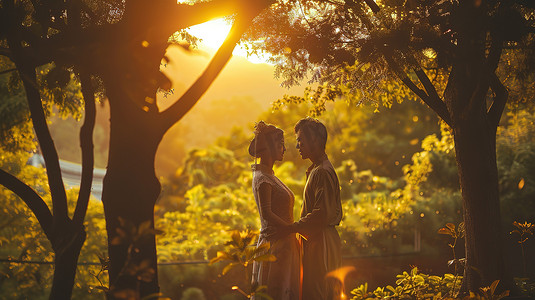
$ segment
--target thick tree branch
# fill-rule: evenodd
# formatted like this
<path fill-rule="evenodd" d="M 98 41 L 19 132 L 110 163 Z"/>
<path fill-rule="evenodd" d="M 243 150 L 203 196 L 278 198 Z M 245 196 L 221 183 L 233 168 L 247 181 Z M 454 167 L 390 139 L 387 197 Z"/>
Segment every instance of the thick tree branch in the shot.
<path fill-rule="evenodd" d="M 40 95 L 37 86 L 35 74 L 35 69 L 21 71 L 21 76 L 26 93 L 33 125 L 45 163 L 53 204 L 53 213 L 55 221 L 62 222 L 68 219 L 67 200 L 59 163 L 59 158 L 52 138 L 50 134 L 43 109 Z M 22 66 L 19 70 L 24 69 Z"/>
<path fill-rule="evenodd" d="M 12 69 L 8 69 L 0 71 L 0 75 L 12 72 L 18 70 L 15 68 L 10 68 Z"/>
<path fill-rule="evenodd" d="M 231 57 L 234 48 L 244 32 L 248 27 L 254 16 L 238 16 L 229 34 L 224 42 L 210 62 L 203 73 L 177 101 L 167 109 L 160 113 L 164 122 L 162 123 L 164 132 L 177 122 L 193 107 L 219 74 Z"/>
<path fill-rule="evenodd" d="M 490 86 L 495 94 L 494 100 L 487 113 L 490 124 L 496 128 L 497 128 L 508 99 L 508 92 L 504 85 L 500 81 L 496 74 L 493 74 L 490 79 Z"/>
<path fill-rule="evenodd" d="M 35 67 L 50 63 L 54 59 L 44 53 L 48 53 L 42 48 L 40 48 L 29 46 L 25 47 L 21 47 L 18 56 L 25 60 L 27 65 L 32 65 Z M 7 48 L 0 48 L 0 55 L 4 56 L 8 58 L 13 61 L 14 57 L 13 53 L 12 53 L 11 49 Z"/>
<path fill-rule="evenodd" d="M 21 51 L 20 37 L 16 35 L 16 30 L 12 30 L 8 35 L 8 44 L 13 54 L 13 60 L 20 74 L 26 94 L 32 121 L 34 128 L 45 162 L 51 194 L 53 202 L 53 210 L 54 222 L 60 222 L 56 225 L 62 226 L 60 224 L 68 219 L 67 201 L 59 164 L 59 158 L 47 125 L 45 116 L 39 91 L 34 67 L 26 63 L 21 55 Z M 16 27 L 21 25 L 11 23 Z"/>
<path fill-rule="evenodd" d="M 489 71 L 494 73 L 498 66 L 498 64 L 500 60 L 503 49 L 503 40 L 495 35 L 493 35 L 494 37 L 487 58 L 487 62 L 486 66 Z"/>
<path fill-rule="evenodd" d="M 426 90 L 429 97 L 426 99 L 421 99 L 431 108 L 451 127 L 452 125 L 451 118 L 448 110 L 446 105 L 439 96 L 434 86 L 429 79 L 429 78 L 421 68 L 414 69 L 414 71 L 422 84 Z"/>
<path fill-rule="evenodd" d="M 414 71 L 424 87 L 426 91 L 424 91 L 417 87 L 397 63 L 394 59 L 394 51 L 387 46 L 380 49 L 382 51 L 386 61 L 390 68 L 395 72 L 405 85 L 417 95 L 432 109 L 437 113 L 439 117 L 451 127 L 452 125 L 452 121 L 446 105 L 439 96 L 434 86 L 431 82 L 428 77 L 411 54 L 408 55 L 412 62 L 419 66 Z M 365 0 L 366 4 L 371 8 L 374 14 L 376 14 L 381 10 L 374 0 Z M 371 30 L 371 21 L 368 29 Z"/>
<path fill-rule="evenodd" d="M 81 87 L 84 103 L 84 122 L 81 127 L 79 136 L 82 158 L 82 164 L 81 181 L 75 210 L 73 216 L 73 226 L 76 228 L 82 228 L 84 219 L 86 214 L 92 186 L 94 165 L 94 156 L 93 133 L 95 124 L 96 114 L 94 90 L 92 84 L 90 75 L 82 62 L 81 63 L 79 75 L 81 83 Z M 68 8 L 68 18 L 69 30 L 77 31 L 81 29 L 81 22 L 82 0 L 70 0 Z"/>
<path fill-rule="evenodd" d="M 424 87 L 428 96 L 428 99 L 421 99 L 432 109 L 451 127 L 451 119 L 450 114 L 445 103 L 440 97 L 435 87 L 412 53 L 409 53 L 408 55 L 410 63 L 416 67 L 413 70 Z"/>
<path fill-rule="evenodd" d="M 73 218 L 74 227 L 82 227 L 86 213 L 90 196 L 93 177 L 94 164 L 93 139 L 93 132 L 96 116 L 94 89 L 91 83 L 91 79 L 87 72 L 81 71 L 80 76 L 84 101 L 85 114 L 84 118 L 84 122 L 80 130 L 80 144 L 82 152 L 82 172 L 80 188 L 77 202 Z"/>
<path fill-rule="evenodd" d="M 440 99 L 435 87 L 434 86 L 427 75 L 419 65 L 418 66 L 418 67 L 413 69 L 413 70 L 424 87 L 426 91 L 427 94 L 431 97 L 435 98 Z"/>
<path fill-rule="evenodd" d="M 425 72 L 422 68 L 420 64 L 417 60 L 412 52 L 408 52 L 410 53 L 405 53 L 407 57 L 409 64 L 413 64 L 413 70 L 424 87 L 428 95 L 435 98 L 440 99 L 435 87 Z"/>
<path fill-rule="evenodd" d="M 496 17 L 490 21 L 496 23 L 490 31 L 490 37 L 491 41 L 490 46 L 489 53 L 486 60 L 486 67 L 490 70 L 491 74 L 495 72 L 498 66 L 500 60 L 504 45 L 504 35 L 506 30 L 503 26 L 503 21 L 500 22 L 501 17 Z M 498 6 L 496 15 L 499 16 L 503 13 L 507 13 L 513 4 L 513 1 L 500 1 Z"/>
<path fill-rule="evenodd" d="M 503 47 L 503 42 L 498 33 L 495 32 L 491 34 L 493 39 L 492 41 L 488 56 L 487 57 L 484 62 L 480 64 L 481 71 L 480 69 L 479 81 L 474 92 L 471 97 L 468 104 L 468 111 L 473 111 L 471 110 L 477 109 L 486 104 L 487 93 L 490 85 L 490 81 L 496 76 L 495 74 L 501 55 Z"/>
<path fill-rule="evenodd" d="M 384 57 L 386 62 L 393 71 L 402 81 L 405 85 L 419 97 L 422 99 L 428 98 L 429 97 L 425 91 L 417 87 L 402 69 L 399 65 L 393 58 L 390 54 L 386 53 L 385 53 Z"/>
<path fill-rule="evenodd" d="M 373 12 L 374 13 L 378 13 L 380 11 L 380 7 L 378 6 L 374 0 L 364 0 L 369 7 L 370 7 Z"/>
<path fill-rule="evenodd" d="M 439 117 L 451 127 L 452 124 L 450 115 L 445 104 L 438 96 L 434 87 L 427 76 L 421 68 L 414 71 L 426 89 L 427 92 L 417 87 L 417 85 L 411 80 L 394 59 L 393 53 L 389 48 L 384 48 L 383 53 L 384 53 L 384 57 L 388 65 L 407 87 L 412 91 L 425 103 L 438 114 Z M 431 95 L 427 94 L 431 92 Z"/>
<path fill-rule="evenodd" d="M 486 105 L 487 93 L 491 83 L 491 81 L 496 80 L 492 77 L 496 77 L 495 70 L 497 69 L 500 57 L 501 57 L 502 47 L 497 45 L 496 46 L 494 42 L 485 63 L 481 64 L 481 75 L 479 75 L 479 80 L 474 91 L 471 96 L 468 103 L 467 111 L 470 112 L 476 109 L 480 109 L 481 107 Z M 493 89 L 496 92 L 497 91 Z"/>
<path fill-rule="evenodd" d="M 468 111 L 472 111 L 474 109 L 480 109 L 481 107 L 486 105 L 486 98 L 490 83 L 493 76 L 496 77 L 495 72 L 498 66 L 503 49 L 503 35 L 502 28 L 494 28 L 490 33 L 491 42 L 489 52 L 487 56 L 481 64 L 480 69 L 481 74 L 479 77 L 479 81 L 468 103 Z M 498 9 L 504 9 L 506 4 L 502 2 Z"/>
<path fill-rule="evenodd" d="M 420 98 L 423 100 L 429 98 L 425 91 L 417 87 L 408 76 L 404 76 L 406 77 L 401 78 L 402 82 L 412 91 Z"/>
<path fill-rule="evenodd" d="M 21 198 L 35 215 L 46 236 L 50 239 L 52 232 L 52 228 L 53 218 L 48 207 L 44 201 L 32 188 L 4 170 L 0 169 L 0 184 L 10 190 Z"/>

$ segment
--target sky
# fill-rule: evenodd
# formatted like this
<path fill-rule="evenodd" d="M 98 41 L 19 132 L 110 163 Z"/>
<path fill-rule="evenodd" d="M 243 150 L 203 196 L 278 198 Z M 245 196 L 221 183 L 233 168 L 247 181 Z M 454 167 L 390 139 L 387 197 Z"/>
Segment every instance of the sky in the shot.
<path fill-rule="evenodd" d="M 231 24 L 224 18 L 219 18 L 189 28 L 188 32 L 197 37 L 202 39 L 199 48 L 211 53 L 216 51 L 220 47 L 231 28 Z M 258 64 L 267 63 L 267 55 L 260 57 L 253 55 L 248 56 L 244 47 L 239 45 L 234 49 L 233 55 L 244 57 L 251 62 Z"/>

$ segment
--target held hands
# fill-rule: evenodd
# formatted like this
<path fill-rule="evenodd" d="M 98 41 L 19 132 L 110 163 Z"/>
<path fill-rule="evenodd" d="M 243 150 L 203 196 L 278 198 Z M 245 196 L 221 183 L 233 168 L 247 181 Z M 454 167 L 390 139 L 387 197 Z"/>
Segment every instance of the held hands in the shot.
<path fill-rule="evenodd" d="M 275 240 L 283 238 L 293 233 L 297 232 L 296 228 L 295 227 L 295 223 L 291 223 L 293 224 L 284 225 L 272 226 L 267 226 L 263 231 L 262 229 L 261 234 L 265 236 L 268 240 Z"/>

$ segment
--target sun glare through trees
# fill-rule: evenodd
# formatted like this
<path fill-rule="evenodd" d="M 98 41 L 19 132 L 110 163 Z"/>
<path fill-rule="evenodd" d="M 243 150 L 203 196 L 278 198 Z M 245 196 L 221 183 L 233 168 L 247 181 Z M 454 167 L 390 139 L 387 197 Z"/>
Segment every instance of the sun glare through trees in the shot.
<path fill-rule="evenodd" d="M 187 30 L 192 35 L 200 39 L 199 46 L 201 50 L 209 51 L 212 55 L 222 45 L 224 40 L 230 31 L 231 25 L 228 20 L 222 18 L 213 20 L 194 26 Z M 259 64 L 260 63 L 269 63 L 268 61 L 269 55 L 266 53 L 262 54 L 248 53 L 247 46 L 242 44 L 237 46 L 233 53 L 233 54 L 247 58 L 250 62 Z M 254 43 L 258 43 L 258 41 L 253 41 Z"/>

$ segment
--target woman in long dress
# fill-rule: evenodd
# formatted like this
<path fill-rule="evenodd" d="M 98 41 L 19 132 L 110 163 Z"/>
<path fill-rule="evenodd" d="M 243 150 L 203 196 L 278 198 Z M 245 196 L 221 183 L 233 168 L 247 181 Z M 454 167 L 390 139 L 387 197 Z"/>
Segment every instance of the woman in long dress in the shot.
<path fill-rule="evenodd" d="M 255 162 L 253 166 L 253 191 L 261 222 L 261 228 L 258 245 L 269 242 L 270 246 L 269 252 L 277 258 L 275 262 L 254 262 L 253 266 L 252 281 L 253 285 L 267 285 L 267 294 L 278 300 L 298 300 L 300 296 L 300 277 L 299 246 L 295 234 L 267 238 L 265 232 L 268 227 L 278 227 L 294 223 L 293 213 L 294 196 L 290 189 L 275 176 L 273 170 L 274 161 L 282 161 L 285 150 L 283 131 L 279 128 L 261 121 L 256 125 L 255 137 L 251 142 L 249 149 L 249 154 L 255 158 Z M 260 159 L 260 163 L 256 164 L 256 157 Z"/>

